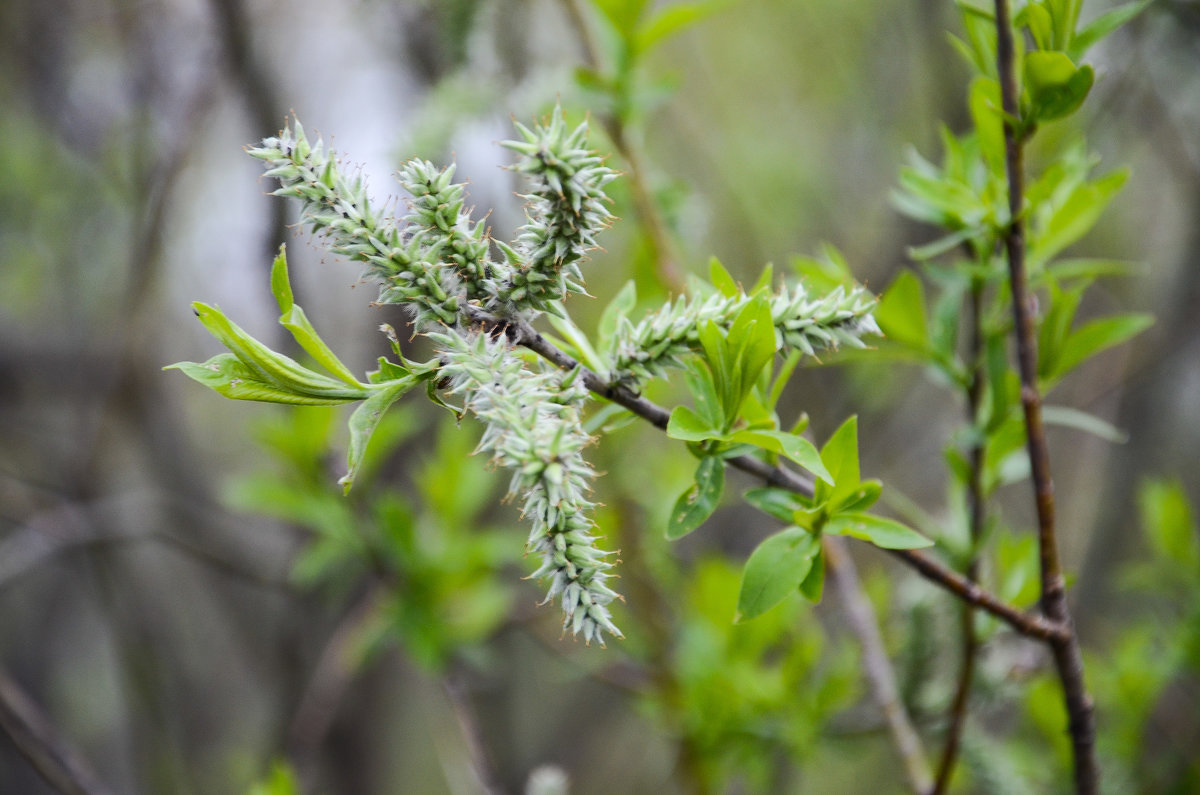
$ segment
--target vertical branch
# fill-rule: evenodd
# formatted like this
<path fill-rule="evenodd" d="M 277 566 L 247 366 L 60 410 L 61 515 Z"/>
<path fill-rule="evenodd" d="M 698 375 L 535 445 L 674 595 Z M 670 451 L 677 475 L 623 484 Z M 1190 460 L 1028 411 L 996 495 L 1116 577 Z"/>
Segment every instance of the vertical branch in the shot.
<path fill-rule="evenodd" d="M 887 656 L 872 607 L 865 596 L 852 559 L 840 539 L 825 536 L 822 540 L 828 574 L 842 601 L 849 627 L 862 646 L 862 665 L 876 702 L 882 710 L 895 746 L 901 758 L 910 789 L 916 793 L 929 793 L 933 781 L 921 740 L 909 717 L 900 697 L 894 671 Z"/>
<path fill-rule="evenodd" d="M 680 270 L 681 256 L 650 188 L 641 151 L 630 139 L 629 129 L 619 112 L 601 115 L 601 122 L 616 151 L 629 167 L 627 178 L 636 213 L 647 235 L 651 257 L 656 267 L 659 280 L 663 286 L 675 292 L 683 292 L 684 282 Z M 563 0 L 563 6 L 580 42 L 586 66 L 597 73 L 602 68 L 600 50 L 578 0 Z"/>
<path fill-rule="evenodd" d="M 1037 356 L 1031 293 L 1027 285 L 1025 261 L 1023 134 L 1017 127 L 1019 113 L 1015 63 L 1015 46 L 1008 0 L 995 0 L 997 35 L 997 58 L 1003 104 L 1006 163 L 1009 186 L 1010 221 L 1004 239 L 1009 268 L 1021 390 L 1039 530 L 1039 552 L 1041 567 L 1041 607 L 1045 617 L 1067 629 L 1064 639 L 1050 643 L 1064 692 L 1074 756 L 1076 790 L 1080 793 L 1097 793 L 1099 773 L 1095 753 L 1095 729 L 1093 703 L 1086 690 L 1082 660 L 1067 601 L 1065 583 L 1059 559 L 1056 536 L 1054 492 L 1037 381 Z"/>
<path fill-rule="evenodd" d="M 975 608 L 968 602 L 961 605 L 962 648 L 959 676 L 949 713 L 947 730 L 933 794 L 940 795 L 948 790 L 958 755 L 966 720 L 979 643 L 975 628 Z M 979 573 L 978 546 L 986 516 L 986 507 L 983 486 L 983 471 L 985 460 L 985 447 L 982 438 L 973 434 L 969 457 L 969 480 L 967 484 L 968 526 L 971 548 L 971 556 L 965 574 L 968 581 L 977 582 Z M 985 382 L 984 343 L 982 324 L 983 282 L 977 279 L 972 284 L 970 299 L 970 327 L 969 360 L 973 365 L 967 392 L 967 421 L 972 426 L 978 426 Z"/>

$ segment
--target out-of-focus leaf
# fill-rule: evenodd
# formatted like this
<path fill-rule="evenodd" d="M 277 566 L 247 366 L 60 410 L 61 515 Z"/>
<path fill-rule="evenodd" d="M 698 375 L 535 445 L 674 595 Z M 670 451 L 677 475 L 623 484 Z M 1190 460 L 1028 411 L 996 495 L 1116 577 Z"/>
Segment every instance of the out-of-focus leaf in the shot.
<path fill-rule="evenodd" d="M 886 338 L 919 350 L 927 350 L 929 346 L 924 290 L 920 280 L 912 271 L 904 270 L 895 279 L 882 296 L 874 316 Z"/>
<path fill-rule="evenodd" d="M 1151 326 L 1155 322 L 1152 315 L 1141 313 L 1129 313 L 1096 320 L 1085 324 L 1070 335 L 1066 341 L 1051 377 L 1059 378 L 1095 354 L 1125 342 Z"/>
<path fill-rule="evenodd" d="M 1085 432 L 1110 442 L 1117 443 L 1125 443 L 1128 439 L 1128 435 L 1117 427 L 1102 419 L 1086 412 L 1071 407 L 1061 406 L 1044 406 L 1042 411 L 1043 419 L 1046 424 L 1069 428 Z"/>

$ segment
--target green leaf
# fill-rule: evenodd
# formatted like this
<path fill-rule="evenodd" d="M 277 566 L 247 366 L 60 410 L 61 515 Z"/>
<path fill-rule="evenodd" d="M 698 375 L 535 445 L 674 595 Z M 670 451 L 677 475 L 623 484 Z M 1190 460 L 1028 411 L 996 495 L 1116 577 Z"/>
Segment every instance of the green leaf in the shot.
<path fill-rule="evenodd" d="M 1078 68 L 1065 53 L 1054 51 L 1039 51 L 1026 54 L 1024 61 L 1024 82 L 1028 97 L 1027 118 L 1033 122 L 1051 121 L 1067 116 L 1079 109 L 1094 83 L 1094 72 L 1090 64 Z"/>
<path fill-rule="evenodd" d="M 846 535 L 864 540 L 884 549 L 913 549 L 931 546 L 933 542 L 916 531 L 897 521 L 861 512 L 846 512 L 836 514 L 828 519 L 823 528 L 825 533 L 832 535 Z"/>
<path fill-rule="evenodd" d="M 820 542 L 815 536 L 798 527 L 790 527 L 764 540 L 748 558 L 743 574 L 739 595 L 735 624 L 754 619 L 781 602 L 798 588 L 808 575 L 820 550 Z"/>
<path fill-rule="evenodd" d="M 1071 334 L 1064 345 L 1053 373 L 1054 378 L 1060 377 L 1097 353 L 1125 342 L 1151 326 L 1155 322 L 1152 315 L 1140 313 L 1129 313 L 1097 320 L 1087 323 Z"/>
<path fill-rule="evenodd" d="M 1197 534 L 1196 518 L 1182 486 L 1177 480 L 1148 480 L 1141 485 L 1138 495 L 1138 502 L 1143 526 L 1157 555 L 1172 564 L 1194 572 L 1200 564 L 1200 538 Z"/>
<path fill-rule="evenodd" d="M 818 484 L 814 501 L 818 504 L 828 503 L 833 510 L 842 500 L 851 498 L 857 495 L 860 479 L 857 433 L 857 416 L 851 416 L 832 434 L 820 451 L 821 458 L 832 478 L 829 486 Z"/>
<path fill-rule="evenodd" d="M 724 490 L 724 461 L 714 456 L 709 456 L 702 459 L 695 474 L 695 482 L 677 500 L 669 518 L 666 535 L 668 539 L 673 540 L 680 538 L 696 529 L 712 515 L 718 505 Z"/>
<path fill-rule="evenodd" d="M 929 350 L 929 341 L 923 285 L 913 272 L 906 269 L 899 274 L 881 297 L 874 316 L 885 336 L 898 343 L 923 351 Z"/>
<path fill-rule="evenodd" d="M 286 255 L 286 246 L 281 245 L 273 264 L 271 275 L 271 288 L 281 312 L 279 321 L 292 335 L 300 346 L 313 357 L 316 361 L 339 380 L 353 387 L 360 386 L 359 382 L 349 370 L 335 355 L 317 333 L 301 307 L 295 304 L 289 277 Z"/>
<path fill-rule="evenodd" d="M 337 482 L 343 486 L 345 494 L 349 492 L 360 468 L 371 437 L 386 412 L 401 396 L 418 383 L 419 379 L 414 377 L 391 382 L 384 385 L 354 411 L 349 421 L 350 438 L 349 443 L 347 474 Z"/>
<path fill-rule="evenodd" d="M 636 52 L 643 53 L 649 50 L 662 41 L 696 22 L 721 10 L 731 4 L 730 0 L 710 0 L 706 2 L 686 2 L 667 6 L 650 18 L 639 27 L 636 34 L 635 47 Z"/>
<path fill-rule="evenodd" d="M 1128 171 L 1123 170 L 1113 172 L 1091 183 L 1082 183 L 1041 223 L 1032 236 L 1030 258 L 1032 267 L 1049 262 L 1057 253 L 1081 238 L 1091 230 L 1103 212 L 1128 179 Z"/>
<path fill-rule="evenodd" d="M 222 353 L 203 363 L 179 362 L 163 369 L 178 369 L 196 381 L 231 399 L 295 405 L 328 406 L 362 399 L 365 395 L 349 397 L 322 397 L 294 392 L 280 387 L 276 384 L 262 379 L 260 374 L 249 368 L 233 354 Z"/>
<path fill-rule="evenodd" d="M 820 602 L 822 597 L 825 578 L 825 561 L 823 553 L 819 549 L 818 554 L 814 557 L 812 565 L 808 573 L 799 585 L 799 591 L 807 600 L 815 604 Z"/>
<path fill-rule="evenodd" d="M 818 477 L 832 485 L 834 481 L 815 446 L 805 438 L 777 430 L 753 430 L 747 429 L 737 431 L 726 436 L 725 440 L 735 443 L 748 444 L 783 455 Z"/>
<path fill-rule="evenodd" d="M 685 381 L 693 398 L 696 412 L 710 428 L 721 429 L 724 422 L 724 413 L 721 407 L 721 399 L 717 393 L 712 374 L 702 361 L 688 361 L 685 366 Z"/>
<path fill-rule="evenodd" d="M 1071 407 L 1061 406 L 1043 406 L 1043 419 L 1046 424 L 1069 428 L 1085 432 L 1113 443 L 1125 443 L 1128 439 L 1128 435 L 1112 424 L 1096 416 Z"/>
<path fill-rule="evenodd" d="M 282 391 L 313 397 L 341 400 L 350 399 L 363 399 L 370 394 L 365 387 L 359 386 L 352 387 L 303 367 L 289 357 L 273 351 L 252 337 L 231 321 L 218 309 L 196 301 L 192 306 L 204 326 L 250 370 L 255 374 L 256 380 L 273 385 Z"/>
<path fill-rule="evenodd" d="M 1138 0 L 1114 8 L 1102 14 L 1074 35 L 1068 53 L 1073 59 L 1078 60 L 1095 44 L 1130 21 L 1144 10 L 1153 0 Z"/>
<path fill-rule="evenodd" d="M 728 271 L 716 257 L 712 257 L 709 262 L 710 280 L 713 285 L 726 297 L 734 297 L 739 295 L 741 291 L 736 282 Z"/>
<path fill-rule="evenodd" d="M 792 523 L 792 516 L 795 511 L 804 508 L 799 496 L 789 491 L 774 487 L 759 487 L 750 489 L 743 493 L 744 500 L 753 507 L 775 518 L 788 523 Z"/>
<path fill-rule="evenodd" d="M 711 427 L 709 423 L 687 406 L 676 406 L 671 413 L 666 431 L 667 435 L 672 438 L 685 441 L 699 442 L 714 438 L 721 438 L 723 434 L 722 430 Z"/>

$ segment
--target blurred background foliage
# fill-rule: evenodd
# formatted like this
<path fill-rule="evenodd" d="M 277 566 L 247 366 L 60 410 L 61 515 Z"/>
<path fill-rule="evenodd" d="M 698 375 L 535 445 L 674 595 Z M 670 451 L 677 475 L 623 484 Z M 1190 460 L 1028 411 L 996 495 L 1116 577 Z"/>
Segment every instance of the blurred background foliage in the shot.
<path fill-rule="evenodd" d="M 630 426 L 614 435 L 635 458 L 598 444 L 600 526 L 621 555 L 624 641 L 599 650 L 561 639 L 556 609 L 540 609 L 520 554 L 525 532 L 496 475 L 469 454 L 479 429 L 419 399 L 390 416 L 349 499 L 339 492 L 345 418 L 333 410 L 233 405 L 159 368 L 214 352 L 188 308 L 194 298 L 218 304 L 263 340 L 281 347 L 266 275 L 278 242 L 289 239 L 297 300 L 354 370 L 388 351 L 379 323 L 404 324 L 395 307 L 371 307 L 353 266 L 323 260 L 240 148 L 278 130 L 289 108 L 363 168 L 377 201 L 392 192 L 390 173 L 409 155 L 455 160 L 497 237 L 508 239 L 523 217 L 498 139 L 560 99 L 576 119 L 592 111 L 593 142 L 627 177 L 614 185 L 618 222 L 586 270 L 593 299 L 573 300 L 575 319 L 588 329 L 625 280 L 636 279 L 643 310 L 677 289 L 714 254 L 749 284 L 768 261 L 785 271 L 833 243 L 859 279 L 881 292 L 930 232 L 896 214 L 887 200 L 909 148 L 937 153 L 939 122 L 965 127 L 965 68 L 945 38 L 958 24 L 951 2 L 748 0 L 700 3 L 536 0 L 154 0 L 11 0 L 0 5 L 0 524 L 0 684 L 23 691 L 115 792 L 402 792 L 560 791 L 564 773 L 574 792 L 898 792 L 899 772 L 832 597 L 815 609 L 793 601 L 744 626 L 731 624 L 741 561 L 773 528 L 744 506 L 727 505 L 700 531 L 669 547 L 662 534 L 671 501 L 690 481 L 694 461 L 651 428 Z M 1139 263 L 1134 274 L 1090 291 L 1080 316 L 1134 308 L 1157 316 L 1153 329 L 1069 376 L 1056 399 L 1106 418 L 1129 434 L 1120 446 L 1057 428 L 1051 435 L 1065 551 L 1113 791 L 1188 792 L 1200 786 L 1200 566 L 1195 515 L 1200 422 L 1200 7 L 1190 0 L 1160 0 L 1091 54 L 1100 79 L 1083 113 L 1047 137 L 1085 129 L 1106 170 L 1128 164 L 1133 176 L 1080 252 Z M 864 468 L 934 515 L 949 511 L 942 451 L 959 410 L 912 368 L 857 365 L 804 371 L 784 406 L 809 413 L 818 439 L 858 412 Z M 1067 779 L 1060 701 L 1032 646 L 1001 634 L 984 657 L 958 785 L 964 791 L 1048 791 Z M 917 724 L 935 733 L 949 697 L 952 652 L 938 645 L 956 614 L 947 598 L 867 549 L 859 556 Z M 7 737 L 0 740 L 0 791 L 51 791 Z M 1028 498 L 1019 484 L 998 494 L 1010 526 L 1029 526 Z M 1028 581 L 1014 563 L 1003 593 L 1019 601 Z M 1003 561 L 1030 557 L 1019 538 L 997 551 Z M 1085 18 L 1112 5 L 1089 1 Z"/>

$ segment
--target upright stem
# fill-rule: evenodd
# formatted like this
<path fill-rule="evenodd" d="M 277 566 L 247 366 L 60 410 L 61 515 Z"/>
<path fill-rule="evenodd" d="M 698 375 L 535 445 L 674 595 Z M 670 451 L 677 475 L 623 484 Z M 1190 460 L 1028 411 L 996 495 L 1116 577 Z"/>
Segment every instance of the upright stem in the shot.
<path fill-rule="evenodd" d="M 1041 568 L 1041 609 L 1046 618 L 1066 629 L 1065 637 L 1050 644 L 1064 692 L 1074 753 L 1076 792 L 1097 793 L 1099 775 L 1095 751 L 1095 731 L 1093 703 L 1086 689 L 1080 650 L 1067 603 L 1065 583 L 1060 564 L 1056 537 L 1054 492 L 1037 381 L 1037 355 L 1031 294 L 1027 284 L 1025 264 L 1023 145 L 1022 134 L 1013 124 L 1019 117 L 1013 33 L 1008 0 L 995 0 L 997 33 L 997 57 L 1002 97 L 1009 196 L 1010 223 L 1004 238 L 1008 260 L 1023 407 L 1039 529 L 1039 548 Z"/>
<path fill-rule="evenodd" d="M 975 608 L 967 602 L 961 608 L 962 649 L 959 677 L 950 710 L 943 750 L 932 795 L 940 795 L 948 790 L 958 755 L 963 730 L 965 726 L 979 643 L 975 628 Z M 978 546 L 986 516 L 983 476 L 985 449 L 981 438 L 973 436 L 969 456 L 969 480 L 967 484 L 968 520 L 971 554 L 965 575 L 973 583 L 979 579 Z M 967 421 L 972 428 L 978 426 L 985 382 L 984 343 L 982 324 L 983 282 L 974 280 L 970 296 L 970 327 L 969 360 L 972 364 L 972 372 L 967 391 Z"/>
<path fill-rule="evenodd" d="M 873 695 L 883 714 L 904 767 L 910 788 L 920 795 L 929 792 L 933 782 L 927 758 L 919 735 L 912 723 L 900 696 L 894 670 L 888 657 L 871 604 L 866 598 L 853 561 L 841 538 L 825 536 L 822 540 L 828 574 L 842 602 L 849 627 L 862 646 L 862 666 Z"/>

